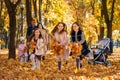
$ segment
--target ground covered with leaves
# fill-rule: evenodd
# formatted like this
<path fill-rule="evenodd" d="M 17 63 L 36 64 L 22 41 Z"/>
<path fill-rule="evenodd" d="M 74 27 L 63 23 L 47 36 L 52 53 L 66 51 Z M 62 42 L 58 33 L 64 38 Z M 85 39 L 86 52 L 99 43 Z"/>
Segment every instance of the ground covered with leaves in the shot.
<path fill-rule="evenodd" d="M 7 59 L 8 55 L 3 53 L 7 53 L 7 51 L 5 50 L 1 50 L 0 53 L 0 80 L 120 80 L 120 49 L 116 49 L 114 50 L 115 52 L 107 59 L 111 60 L 113 65 L 107 67 L 103 65 L 96 65 L 88 64 L 87 58 L 84 59 L 82 63 L 83 65 L 83 67 L 78 70 L 76 68 L 76 63 L 74 58 L 70 57 L 68 59 L 68 64 L 65 64 L 65 62 L 62 62 L 62 70 L 60 71 L 58 70 L 57 65 L 57 61 L 56 56 L 52 54 L 48 54 L 45 60 L 41 62 L 41 70 L 39 71 L 36 70 L 34 71 L 31 70 L 31 64 L 30 62 L 24 63 L 20 63 L 17 58 L 16 60 L 10 59 L 9 60 Z M 50 51 L 47 52 L 50 53 Z"/>

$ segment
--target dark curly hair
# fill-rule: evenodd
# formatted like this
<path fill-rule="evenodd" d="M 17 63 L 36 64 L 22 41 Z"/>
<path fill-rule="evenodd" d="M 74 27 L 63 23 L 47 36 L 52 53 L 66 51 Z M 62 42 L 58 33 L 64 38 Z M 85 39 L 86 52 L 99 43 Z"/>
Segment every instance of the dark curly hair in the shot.
<path fill-rule="evenodd" d="M 71 34 L 73 31 L 74 33 L 73 26 L 75 23 L 78 27 L 79 25 L 79 30 L 83 30 L 81 28 L 81 24 L 77 23 L 79 22 L 74 22 L 72 25 L 71 30 Z"/>

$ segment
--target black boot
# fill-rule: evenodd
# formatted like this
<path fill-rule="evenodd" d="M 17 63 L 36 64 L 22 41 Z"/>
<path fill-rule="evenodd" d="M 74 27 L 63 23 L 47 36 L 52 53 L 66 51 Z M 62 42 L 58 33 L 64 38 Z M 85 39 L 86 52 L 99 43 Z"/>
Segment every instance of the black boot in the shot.
<path fill-rule="evenodd" d="M 76 65 L 78 69 L 83 66 L 81 64 L 80 62 L 80 58 L 78 56 L 76 59 Z"/>
<path fill-rule="evenodd" d="M 42 60 L 45 60 L 45 56 L 42 56 Z"/>
<path fill-rule="evenodd" d="M 83 55 L 79 55 L 80 60 L 81 60 L 86 56 Z"/>
<path fill-rule="evenodd" d="M 71 51 L 70 54 L 71 57 L 73 55 Z"/>
<path fill-rule="evenodd" d="M 68 61 L 66 59 L 66 64 L 68 64 Z"/>
<path fill-rule="evenodd" d="M 61 61 L 58 61 L 58 69 L 61 70 Z"/>
<path fill-rule="evenodd" d="M 30 59 L 30 54 L 28 54 L 27 62 L 28 61 L 29 63 Z"/>

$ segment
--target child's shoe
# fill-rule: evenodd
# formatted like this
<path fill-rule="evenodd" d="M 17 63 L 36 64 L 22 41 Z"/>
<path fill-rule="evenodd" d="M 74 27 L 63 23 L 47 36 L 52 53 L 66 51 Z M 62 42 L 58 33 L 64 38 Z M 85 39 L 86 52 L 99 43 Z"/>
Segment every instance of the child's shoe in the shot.
<path fill-rule="evenodd" d="M 35 70 L 36 68 L 36 66 L 32 66 L 31 70 Z"/>

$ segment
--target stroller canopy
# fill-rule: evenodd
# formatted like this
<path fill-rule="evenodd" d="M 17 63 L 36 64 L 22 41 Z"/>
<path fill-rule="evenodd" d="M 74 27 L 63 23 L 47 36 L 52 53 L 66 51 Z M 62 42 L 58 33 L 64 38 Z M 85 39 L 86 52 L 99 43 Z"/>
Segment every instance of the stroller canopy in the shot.
<path fill-rule="evenodd" d="M 113 45 L 112 44 L 112 40 L 111 42 L 110 38 L 105 38 L 101 39 L 98 43 L 98 48 L 104 49 L 108 49 L 110 53 L 112 53 Z"/>

